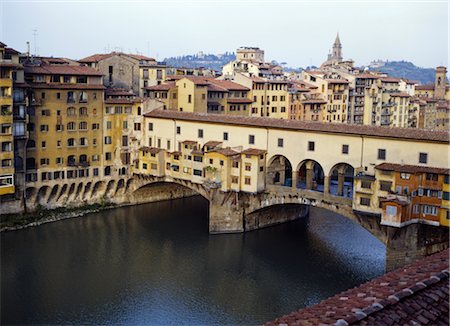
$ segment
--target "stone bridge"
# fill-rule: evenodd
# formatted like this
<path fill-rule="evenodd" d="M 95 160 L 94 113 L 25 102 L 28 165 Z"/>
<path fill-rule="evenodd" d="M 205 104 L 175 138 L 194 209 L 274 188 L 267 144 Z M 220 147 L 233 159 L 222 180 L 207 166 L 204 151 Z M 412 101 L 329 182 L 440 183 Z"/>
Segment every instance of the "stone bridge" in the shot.
<path fill-rule="evenodd" d="M 328 210 L 346 217 L 359 224 L 387 246 L 386 260 L 388 271 L 420 257 L 425 256 L 443 249 L 447 246 L 448 229 L 421 224 L 413 224 L 400 228 L 381 225 L 379 216 L 362 214 L 353 211 L 351 198 L 334 195 L 330 193 L 281 185 L 267 185 L 265 191 L 258 193 L 234 192 L 223 192 L 213 185 L 197 183 L 167 176 L 161 177 L 139 174 L 126 177 L 67 184 L 56 183 L 43 186 L 39 188 L 31 187 L 26 188 L 26 201 L 29 208 L 33 209 L 39 204 L 48 208 L 83 205 L 97 203 L 103 200 L 122 205 L 128 205 L 200 195 L 209 201 L 209 233 L 228 233 L 243 232 L 257 229 L 307 216 L 311 206 Z"/>

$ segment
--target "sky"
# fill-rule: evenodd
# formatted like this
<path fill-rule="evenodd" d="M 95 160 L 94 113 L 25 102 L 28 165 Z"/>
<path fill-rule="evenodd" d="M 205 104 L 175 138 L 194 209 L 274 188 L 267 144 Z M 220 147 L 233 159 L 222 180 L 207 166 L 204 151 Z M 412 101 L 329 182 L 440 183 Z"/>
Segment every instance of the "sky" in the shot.
<path fill-rule="evenodd" d="M 63 1 L 47 0 L 0 0 L 0 40 L 19 51 L 26 52 L 26 42 L 31 41 L 31 52 L 40 55 L 80 59 L 91 54 L 119 50 L 147 55 L 162 61 L 165 57 L 194 54 L 200 51 L 214 54 L 234 51 L 241 46 L 256 46 L 265 50 L 265 59 L 285 62 L 292 67 L 318 66 L 325 60 L 338 31 L 343 47 L 344 59 L 353 59 L 357 65 L 366 65 L 373 60 L 408 60 L 421 67 L 449 66 L 449 2 L 445 0 L 434 1 L 336 0 L 318 1 L 284 0 L 275 1 L 269 0 L 117 0 L 109 1 L 67 0 Z M 35 44 L 33 30 L 37 30 Z"/>

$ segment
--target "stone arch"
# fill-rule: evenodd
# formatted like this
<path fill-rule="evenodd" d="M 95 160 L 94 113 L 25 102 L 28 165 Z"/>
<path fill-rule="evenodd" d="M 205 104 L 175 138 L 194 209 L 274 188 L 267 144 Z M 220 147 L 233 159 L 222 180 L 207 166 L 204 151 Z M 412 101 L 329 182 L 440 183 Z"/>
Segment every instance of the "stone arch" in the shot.
<path fill-rule="evenodd" d="M 325 184 L 325 177 L 324 170 L 320 163 L 314 160 L 310 159 L 306 159 L 298 164 L 296 171 L 296 188 L 313 190 L 315 191 L 324 192 Z"/>
<path fill-rule="evenodd" d="M 102 193 L 102 190 L 103 192 L 105 182 L 103 181 L 97 181 L 94 185 L 91 195 L 91 198 L 94 198 Z"/>
<path fill-rule="evenodd" d="M 355 170 L 353 166 L 347 163 L 336 163 L 330 170 L 329 175 L 329 193 L 336 196 L 340 196 L 350 198 L 352 198 L 353 194 L 353 189 Z"/>
<path fill-rule="evenodd" d="M 110 180 L 107 184 L 106 189 L 104 195 L 107 196 L 108 196 L 111 191 L 112 189 L 113 191 L 116 182 L 114 181 L 116 180 Z"/>
<path fill-rule="evenodd" d="M 125 191 L 126 191 L 130 190 L 133 186 L 135 182 L 134 183 L 134 178 L 131 178 L 127 180 L 126 187 Z"/>
<path fill-rule="evenodd" d="M 56 201 L 59 201 L 62 196 L 65 195 L 66 191 L 67 191 L 68 185 L 66 184 L 65 183 L 62 187 L 60 192 L 57 198 L 56 197 Z"/>
<path fill-rule="evenodd" d="M 68 191 L 67 198 L 70 199 L 70 198 L 75 192 L 75 183 L 72 183 L 69 188 Z"/>
<path fill-rule="evenodd" d="M 46 204 L 46 200 L 45 200 L 49 189 L 51 188 L 45 184 L 44 186 L 40 187 L 37 193 L 35 201 L 36 204 Z"/>
<path fill-rule="evenodd" d="M 32 198 L 36 195 L 37 189 L 34 187 L 29 187 L 27 188 L 26 189 L 25 194 L 25 198 L 26 200 L 30 200 L 30 202 Z"/>
<path fill-rule="evenodd" d="M 78 199 L 81 194 L 82 196 L 83 184 L 84 186 L 83 182 L 82 182 L 78 184 L 76 188 L 75 197 L 74 195 L 74 200 Z"/>
<path fill-rule="evenodd" d="M 57 194 L 59 189 L 59 185 L 55 185 L 55 187 L 54 185 L 47 200 L 47 204 L 48 204 L 55 198 Z"/>
<path fill-rule="evenodd" d="M 89 196 L 87 196 L 90 189 L 91 189 L 92 183 L 93 182 L 87 182 L 87 184 L 85 186 L 84 191 L 82 195 L 82 200 L 88 199 L 86 198 Z"/>
<path fill-rule="evenodd" d="M 122 189 L 124 189 L 125 185 L 125 181 L 124 179 L 120 179 L 117 183 L 116 190 L 115 189 L 115 194 L 116 194 Z"/>
<path fill-rule="evenodd" d="M 290 187 L 292 186 L 292 174 L 293 172 L 292 165 L 288 158 L 282 155 L 275 155 L 269 159 L 267 166 L 267 184 L 274 185 L 278 185 Z"/>

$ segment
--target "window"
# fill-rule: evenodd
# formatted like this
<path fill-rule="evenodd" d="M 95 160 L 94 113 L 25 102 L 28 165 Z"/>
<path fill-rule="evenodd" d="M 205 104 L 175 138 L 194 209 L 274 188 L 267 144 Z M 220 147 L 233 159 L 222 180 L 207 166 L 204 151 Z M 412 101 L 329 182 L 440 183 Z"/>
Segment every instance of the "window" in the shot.
<path fill-rule="evenodd" d="M 386 150 L 384 149 L 378 149 L 378 160 L 386 160 Z"/>
<path fill-rule="evenodd" d="M 427 173 L 426 176 L 426 180 L 431 181 L 438 181 L 438 174 L 431 173 Z"/>
<path fill-rule="evenodd" d="M 437 216 L 438 212 L 438 207 L 434 206 L 427 205 L 423 205 L 422 208 L 423 215 L 424 214 L 430 215 Z"/>
<path fill-rule="evenodd" d="M 190 93 L 188 96 L 188 103 L 191 103 L 192 101 L 192 96 Z"/>
<path fill-rule="evenodd" d="M 40 131 L 43 132 L 48 132 L 49 128 L 48 130 L 48 125 L 40 125 Z"/>
<path fill-rule="evenodd" d="M 232 163 L 232 167 L 235 168 L 239 168 L 239 161 L 233 161 Z"/>
<path fill-rule="evenodd" d="M 373 184 L 369 181 L 361 181 L 361 188 L 367 189 L 371 189 L 371 184 Z"/>
<path fill-rule="evenodd" d="M 104 139 L 105 144 L 110 144 L 112 143 L 112 139 L 111 136 L 105 136 Z"/>
<path fill-rule="evenodd" d="M 365 206 L 370 206 L 370 198 L 361 197 L 360 200 L 360 205 Z"/>
<path fill-rule="evenodd" d="M 234 184 L 238 184 L 239 180 L 239 177 L 235 176 L 231 176 L 231 182 Z"/>
<path fill-rule="evenodd" d="M 224 165 L 224 161 L 222 160 L 220 160 L 220 166 L 223 166 Z"/>
<path fill-rule="evenodd" d="M 87 139 L 85 138 L 80 138 L 79 143 L 80 141 L 80 146 L 87 146 Z"/>
<path fill-rule="evenodd" d="M 203 129 L 198 129 L 198 138 L 203 138 Z"/>
<path fill-rule="evenodd" d="M 202 170 L 194 169 L 193 172 L 194 175 L 197 176 L 202 176 Z"/>
<path fill-rule="evenodd" d="M 427 164 L 427 162 L 428 154 L 426 153 L 419 153 L 419 163 L 426 164 Z"/>
<path fill-rule="evenodd" d="M 167 150 L 170 150 L 171 148 L 171 141 L 169 140 L 167 140 Z"/>
<path fill-rule="evenodd" d="M 142 166 L 143 169 L 147 170 L 147 164 L 145 163 L 143 163 Z"/>
<path fill-rule="evenodd" d="M 446 201 L 450 200 L 450 192 L 448 192 L 444 191 L 443 194 L 443 195 L 442 199 L 444 200 L 448 200 Z"/>
<path fill-rule="evenodd" d="M 140 131 L 141 129 L 141 124 L 139 123 L 134 123 L 134 130 L 136 131 Z"/>
<path fill-rule="evenodd" d="M 153 131 L 153 123 L 149 123 L 148 125 L 148 129 L 149 131 Z"/>
<path fill-rule="evenodd" d="M 192 159 L 196 162 L 202 162 L 203 161 L 202 156 L 194 156 L 194 159 Z"/>
<path fill-rule="evenodd" d="M 83 107 L 79 109 L 79 115 L 82 116 L 87 116 L 88 114 L 88 109 L 85 107 Z"/>
<path fill-rule="evenodd" d="M 122 135 L 122 146 L 127 147 L 128 145 L 128 136 L 124 135 L 123 137 Z"/>
<path fill-rule="evenodd" d="M 92 126 L 93 131 L 94 130 L 98 130 L 99 128 L 99 124 L 97 123 L 93 123 Z"/>
<path fill-rule="evenodd" d="M 228 132 L 224 132 L 223 135 L 223 140 L 226 141 L 228 140 Z"/>
<path fill-rule="evenodd" d="M 249 177 L 245 177 L 245 185 L 251 185 L 251 178 Z"/>
<path fill-rule="evenodd" d="M 80 122 L 79 125 L 79 130 L 86 130 L 88 129 L 87 124 L 87 122 Z"/>
<path fill-rule="evenodd" d="M 76 129 L 76 125 L 75 122 L 69 122 L 67 125 L 67 130 L 74 130 Z"/>
<path fill-rule="evenodd" d="M 63 131 L 64 127 L 63 125 L 59 124 L 58 123 L 55 127 L 57 132 L 58 131 L 59 133 L 59 131 Z"/>
<path fill-rule="evenodd" d="M 245 171 L 251 171 L 251 164 L 250 163 L 246 163 L 245 166 Z"/>
<path fill-rule="evenodd" d="M 112 153 L 110 152 L 106 152 L 105 155 L 105 160 L 109 161 L 110 160 L 112 159 Z"/>
<path fill-rule="evenodd" d="M 381 181 L 380 184 L 380 190 L 383 191 L 387 191 L 387 192 L 391 191 L 391 187 L 392 183 L 390 182 Z"/>
<path fill-rule="evenodd" d="M 284 142 L 283 138 L 278 138 L 278 147 L 283 147 L 284 143 Z"/>
<path fill-rule="evenodd" d="M 249 144 L 255 144 L 255 136 L 253 135 L 249 135 Z"/>
<path fill-rule="evenodd" d="M 67 145 L 68 147 L 72 147 L 75 146 L 75 139 L 73 138 L 69 138 L 67 141 Z"/>
<path fill-rule="evenodd" d="M 418 214 L 419 212 L 419 205 L 417 204 L 416 203 L 413 207 L 413 214 Z"/>
<path fill-rule="evenodd" d="M 308 141 L 308 151 L 314 151 L 315 149 L 315 142 L 313 141 Z"/>
<path fill-rule="evenodd" d="M 213 164 L 213 159 L 209 159 L 209 164 Z"/>
<path fill-rule="evenodd" d="M 349 152 L 349 145 L 344 144 L 343 146 L 342 144 L 342 154 L 348 154 Z"/>
<path fill-rule="evenodd" d="M 177 134 L 181 134 L 181 127 L 177 126 L 176 128 L 176 132 Z"/>
<path fill-rule="evenodd" d="M 128 121 L 123 121 L 122 124 L 123 126 L 121 127 L 125 130 L 129 129 L 128 128 Z"/>

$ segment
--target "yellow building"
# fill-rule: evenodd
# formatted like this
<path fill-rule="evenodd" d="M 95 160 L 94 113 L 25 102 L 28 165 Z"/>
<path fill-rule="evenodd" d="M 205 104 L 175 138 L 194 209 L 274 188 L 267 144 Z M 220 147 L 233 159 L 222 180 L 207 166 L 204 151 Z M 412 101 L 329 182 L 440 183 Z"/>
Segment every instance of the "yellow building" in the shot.
<path fill-rule="evenodd" d="M 6 44 L 0 42 L 0 147 L 0 196 L 7 195 L 11 195 L 15 193 L 15 188 L 14 175 L 15 171 L 14 166 L 14 148 L 13 125 L 13 72 L 15 68 L 19 66 L 18 58 L 14 58 L 11 54 L 15 51 L 6 47 Z"/>
<path fill-rule="evenodd" d="M 103 144 L 109 144 L 109 139 L 102 137 L 104 87 L 102 83 L 102 74 L 92 68 L 63 64 L 52 64 L 42 61 L 24 65 L 26 81 L 30 88 L 30 105 L 29 109 L 30 121 L 28 125 L 29 135 L 25 164 L 27 173 L 26 178 L 27 182 L 37 186 L 42 183 L 57 182 L 73 179 L 88 179 L 108 175 L 108 171 L 103 171 Z"/>
<path fill-rule="evenodd" d="M 444 176 L 442 192 L 442 203 L 441 208 L 439 212 L 439 216 L 440 224 L 446 226 L 450 226 L 450 174 L 449 176 L 448 174 Z"/>

